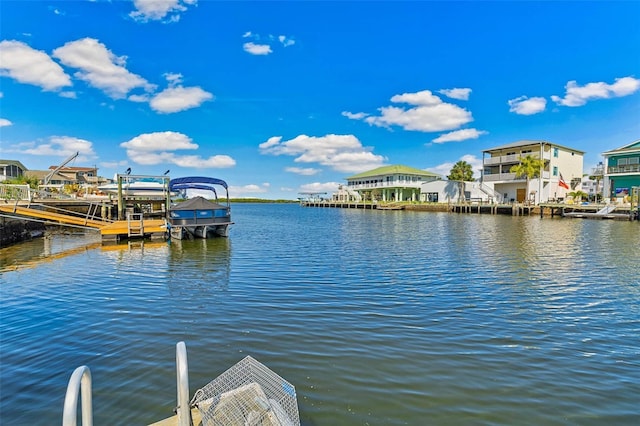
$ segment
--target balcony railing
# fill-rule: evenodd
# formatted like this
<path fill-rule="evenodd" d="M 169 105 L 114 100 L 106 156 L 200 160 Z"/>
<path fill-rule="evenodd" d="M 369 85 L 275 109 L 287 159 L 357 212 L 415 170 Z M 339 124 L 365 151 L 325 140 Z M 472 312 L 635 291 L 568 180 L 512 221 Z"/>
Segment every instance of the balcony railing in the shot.
<path fill-rule="evenodd" d="M 367 184 L 348 185 L 348 189 L 354 190 L 363 189 L 384 188 L 407 187 L 416 188 L 420 188 L 422 184 L 428 182 L 427 180 L 421 181 L 395 180 L 397 181 L 385 182 L 374 182 Z"/>
<path fill-rule="evenodd" d="M 508 181 L 523 181 L 527 178 L 523 176 L 517 178 L 515 173 L 502 173 L 488 174 L 484 173 L 483 179 L 485 182 Z M 546 171 L 542 171 L 542 180 L 546 180 L 550 179 L 550 172 Z"/>
<path fill-rule="evenodd" d="M 492 157 L 488 157 L 484 159 L 484 165 L 507 164 L 515 163 L 519 163 L 522 159 L 528 156 L 538 159 L 540 158 L 539 152 L 530 152 L 532 153 L 518 154 L 514 154 L 499 156 Z M 551 153 L 546 151 L 543 155 L 543 159 L 548 160 L 551 158 Z"/>
<path fill-rule="evenodd" d="M 640 172 L 640 164 L 635 164 L 637 165 L 628 165 L 620 166 L 608 167 L 608 174 L 632 173 L 636 173 Z"/>
<path fill-rule="evenodd" d="M 482 179 L 486 182 L 505 181 L 511 181 L 516 180 L 516 174 L 514 173 L 498 173 L 494 174 L 485 174 Z"/>

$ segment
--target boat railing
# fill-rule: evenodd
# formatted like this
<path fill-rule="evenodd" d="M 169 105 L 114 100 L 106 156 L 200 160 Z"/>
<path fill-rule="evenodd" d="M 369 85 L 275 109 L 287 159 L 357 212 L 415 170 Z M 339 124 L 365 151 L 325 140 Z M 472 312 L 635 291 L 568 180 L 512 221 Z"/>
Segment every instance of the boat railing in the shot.
<path fill-rule="evenodd" d="M 73 373 L 69 381 L 64 403 L 63 418 L 63 426 L 77 426 L 77 411 L 78 395 L 81 391 L 81 400 L 82 426 L 93 426 L 92 399 L 92 386 L 91 373 L 89 367 L 85 366 L 79 366 Z"/>

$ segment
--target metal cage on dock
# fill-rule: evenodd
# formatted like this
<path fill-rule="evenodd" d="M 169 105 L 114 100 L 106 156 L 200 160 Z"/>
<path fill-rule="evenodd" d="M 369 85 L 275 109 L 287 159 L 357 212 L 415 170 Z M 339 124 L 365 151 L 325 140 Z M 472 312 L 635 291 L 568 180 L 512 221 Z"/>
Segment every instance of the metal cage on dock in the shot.
<path fill-rule="evenodd" d="M 289 426 L 300 425 L 295 387 L 251 356 L 247 356 L 204 387 L 196 392 L 193 403 L 201 413 L 203 426 L 212 426 L 216 425 L 233 426 L 255 425 L 268 426 Z"/>

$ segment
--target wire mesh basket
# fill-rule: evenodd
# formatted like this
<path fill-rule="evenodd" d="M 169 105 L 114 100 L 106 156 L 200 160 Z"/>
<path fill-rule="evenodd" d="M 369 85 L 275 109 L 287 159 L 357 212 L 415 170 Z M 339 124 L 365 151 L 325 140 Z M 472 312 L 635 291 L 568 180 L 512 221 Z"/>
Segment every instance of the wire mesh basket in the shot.
<path fill-rule="evenodd" d="M 251 356 L 247 356 L 194 394 L 193 404 L 200 410 L 203 426 L 299 426 L 300 424 L 295 387 Z"/>

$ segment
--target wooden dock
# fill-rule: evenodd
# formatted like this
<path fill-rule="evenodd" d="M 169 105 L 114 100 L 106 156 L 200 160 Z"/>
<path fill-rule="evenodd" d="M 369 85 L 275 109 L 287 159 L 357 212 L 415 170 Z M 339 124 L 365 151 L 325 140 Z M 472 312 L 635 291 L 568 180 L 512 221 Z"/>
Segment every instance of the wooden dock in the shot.
<path fill-rule="evenodd" d="M 617 205 L 610 211 L 602 211 L 608 205 L 602 204 L 575 204 L 577 205 L 558 203 L 543 203 L 539 205 L 540 209 L 540 216 L 550 215 L 552 217 L 558 216 L 562 217 L 571 218 L 597 219 L 606 220 L 638 220 L 638 212 L 634 211 L 630 205 Z"/>
<path fill-rule="evenodd" d="M 99 231 L 104 241 L 118 241 L 122 239 L 141 238 L 164 239 L 166 235 L 166 221 L 162 219 L 145 218 L 139 213 L 130 214 L 127 220 L 114 221 L 102 218 L 85 215 L 79 215 L 72 212 L 62 212 L 52 211 L 42 206 L 26 206 L 15 204 L 0 204 L 0 213 L 9 216 L 18 218 L 22 217 L 43 222 L 47 224 L 51 224 L 76 227 L 91 230 Z"/>

